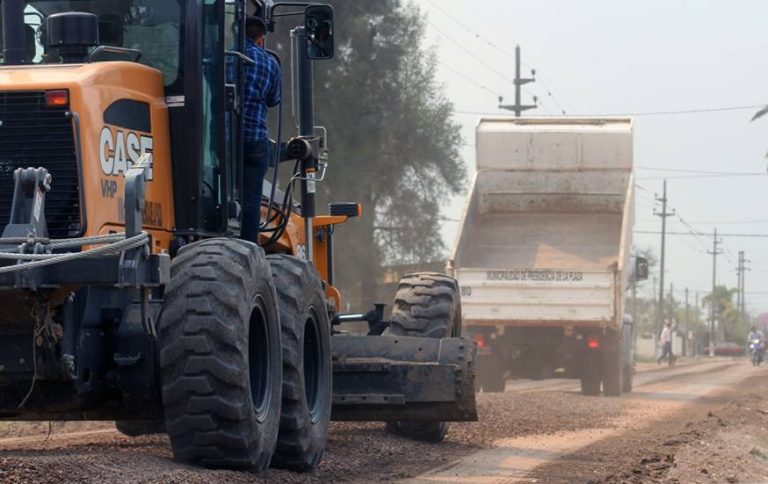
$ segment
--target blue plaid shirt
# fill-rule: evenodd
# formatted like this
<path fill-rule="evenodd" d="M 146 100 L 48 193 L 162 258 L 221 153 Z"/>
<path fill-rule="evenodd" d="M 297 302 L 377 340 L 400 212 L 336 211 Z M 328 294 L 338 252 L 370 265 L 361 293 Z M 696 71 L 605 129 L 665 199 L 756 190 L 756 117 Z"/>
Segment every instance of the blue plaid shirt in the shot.
<path fill-rule="evenodd" d="M 267 107 L 272 107 L 278 104 L 281 98 L 281 84 L 282 78 L 280 68 L 277 62 L 272 56 L 250 39 L 246 37 L 245 54 L 256 63 L 254 65 L 245 65 L 245 75 L 244 98 L 243 102 L 244 138 L 245 142 L 266 140 L 268 137 L 266 124 L 267 114 Z"/>

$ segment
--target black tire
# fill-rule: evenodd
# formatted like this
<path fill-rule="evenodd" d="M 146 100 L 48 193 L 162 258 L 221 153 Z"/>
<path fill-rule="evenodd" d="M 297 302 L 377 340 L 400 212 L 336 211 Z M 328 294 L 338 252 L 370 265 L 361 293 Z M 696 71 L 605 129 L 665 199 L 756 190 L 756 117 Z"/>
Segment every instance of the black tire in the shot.
<path fill-rule="evenodd" d="M 602 351 L 602 379 L 603 391 L 606 396 L 621 396 L 623 381 L 623 369 L 624 365 L 623 356 L 623 352 L 620 346 L 622 346 L 615 341 Z"/>
<path fill-rule="evenodd" d="M 494 371 L 489 375 L 484 378 L 483 385 L 483 391 L 491 393 L 501 393 L 505 391 L 506 381 L 503 372 L 499 371 Z"/>
<path fill-rule="evenodd" d="M 213 468 L 262 470 L 269 465 L 277 442 L 282 384 L 280 328 L 270 267 L 261 248 L 250 242 L 234 239 L 210 239 L 183 247 L 173 262 L 159 329 L 161 379 L 166 427 L 176 459 Z"/>
<path fill-rule="evenodd" d="M 267 258 L 270 263 L 275 284 L 281 325 L 283 349 L 283 391 L 281 419 L 277 446 L 272 462 L 272 466 L 304 472 L 314 469 L 320 461 L 326 446 L 331 410 L 332 394 L 331 330 L 322 283 L 314 267 L 307 262 L 292 256 L 270 254 Z"/>
<path fill-rule="evenodd" d="M 623 378 L 622 385 L 622 392 L 629 393 L 633 391 L 633 387 L 634 369 L 633 365 L 627 363 L 624 367 L 622 378 Z"/>
<path fill-rule="evenodd" d="M 595 351 L 585 351 L 582 357 L 580 375 L 581 389 L 582 395 L 591 396 L 599 395 L 600 391 L 601 378 L 600 369 L 600 353 Z"/>
<path fill-rule="evenodd" d="M 144 435 L 160 434 L 165 433 L 165 424 L 164 420 L 116 420 L 115 425 L 117 430 L 124 435 L 131 437 L 136 437 Z"/>
<path fill-rule="evenodd" d="M 485 358 L 479 358 L 478 363 L 478 374 L 476 378 L 480 381 L 480 386 L 484 392 L 495 393 L 504 392 L 506 384 L 506 378 L 503 370 L 498 362 L 499 358 L 491 355 L 486 355 Z"/>
<path fill-rule="evenodd" d="M 461 305 L 457 282 L 451 277 L 437 273 L 416 273 L 407 275 L 401 279 L 395 297 L 389 330 L 389 334 L 400 336 L 416 336 L 438 338 L 457 336 L 461 333 Z M 448 430 L 448 423 L 439 421 L 427 422 L 396 421 L 386 423 L 388 432 L 415 440 L 436 443 L 443 440 Z"/>

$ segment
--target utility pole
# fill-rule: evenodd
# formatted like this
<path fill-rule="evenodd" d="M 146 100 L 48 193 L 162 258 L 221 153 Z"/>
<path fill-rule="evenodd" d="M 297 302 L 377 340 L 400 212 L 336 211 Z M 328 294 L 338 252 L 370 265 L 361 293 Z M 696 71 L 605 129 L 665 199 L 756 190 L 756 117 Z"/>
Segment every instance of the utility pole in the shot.
<path fill-rule="evenodd" d="M 695 313 L 697 327 L 700 322 L 700 316 L 699 295 L 699 291 L 696 291 L 695 298 L 695 304 L 696 311 Z M 695 353 L 695 345 L 694 347 L 694 355 Z"/>
<path fill-rule="evenodd" d="M 743 260 L 744 252 L 739 250 L 738 257 L 738 261 L 736 270 L 737 276 L 737 302 L 736 306 L 741 313 L 741 309 L 742 287 L 741 288 L 742 282 Z"/>
<path fill-rule="evenodd" d="M 657 202 L 661 202 L 662 206 L 661 213 L 654 208 L 654 215 L 659 216 L 662 222 L 661 233 L 660 268 L 659 305 L 657 309 L 656 334 L 658 334 L 663 324 L 664 306 L 664 291 L 665 261 L 666 220 L 666 218 L 675 214 L 674 210 L 667 212 L 667 181 L 663 180 L 663 194 L 660 199 L 657 195 L 655 198 Z"/>
<path fill-rule="evenodd" d="M 683 355 L 687 357 L 687 350 L 689 334 L 689 325 L 690 321 L 689 314 L 689 290 L 686 286 L 685 291 L 685 336 L 683 340 Z"/>
<path fill-rule="evenodd" d="M 674 286 L 672 282 L 670 282 L 669 296 L 668 299 L 669 303 L 668 305 L 667 312 L 668 320 L 672 326 L 671 327 L 672 331 L 671 341 L 674 346 L 674 336 L 677 332 L 678 328 L 678 323 L 675 318 L 675 315 L 673 310 L 674 296 Z"/>
<path fill-rule="evenodd" d="M 712 287 L 712 291 L 710 295 L 710 305 L 709 346 L 709 356 L 714 357 L 715 335 L 714 329 L 715 323 L 715 318 L 716 314 L 715 309 L 716 272 L 717 266 L 717 255 L 721 254 L 722 250 L 718 249 L 718 245 L 722 243 L 722 240 L 718 240 L 717 235 L 717 230 L 714 228 L 713 241 L 713 250 L 707 252 L 713 256 L 713 266 Z"/>
<path fill-rule="evenodd" d="M 745 276 L 746 272 L 752 270 L 745 265 L 752 261 L 744 259 L 744 251 L 740 252 L 741 258 L 741 271 L 740 278 L 741 276 L 740 285 L 741 294 L 740 301 L 740 310 L 743 318 L 746 322 L 747 317 L 745 299 L 746 292 L 745 291 Z"/>
<path fill-rule="evenodd" d="M 499 108 L 514 111 L 516 117 L 520 117 L 523 111 L 537 108 L 537 97 L 533 96 L 534 104 L 532 105 L 525 105 L 521 104 L 521 89 L 524 84 L 535 82 L 535 70 L 532 69 L 531 74 L 532 78 L 521 78 L 521 61 L 520 46 L 516 44 L 515 53 L 515 77 L 514 81 L 515 89 L 515 105 L 502 105 L 503 97 L 499 96 Z"/>

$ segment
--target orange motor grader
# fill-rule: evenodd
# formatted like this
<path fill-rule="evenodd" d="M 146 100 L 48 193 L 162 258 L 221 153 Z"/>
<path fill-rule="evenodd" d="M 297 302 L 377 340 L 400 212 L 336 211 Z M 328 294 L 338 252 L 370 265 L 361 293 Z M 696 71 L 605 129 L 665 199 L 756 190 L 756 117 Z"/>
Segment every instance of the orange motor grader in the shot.
<path fill-rule="evenodd" d="M 340 314 L 341 296 L 333 281 L 333 227 L 361 214 L 357 204 L 331 203 L 328 214 L 316 214 L 315 186 L 323 180 L 328 164 L 324 131 L 313 124 L 312 63 L 333 56 L 333 11 L 328 5 L 230 0 L 1 0 L 3 64 L 0 68 L 0 220 L 7 220 L 0 237 L 0 419 L 31 420 L 113 419 L 124 434 L 168 432 L 176 459 L 211 467 L 262 469 L 270 464 L 305 471 L 316 467 L 324 451 L 330 419 L 386 421 L 390 431 L 414 438 L 439 442 L 446 432 L 446 421 L 477 419 L 473 392 L 475 345 L 460 337 L 461 316 L 456 281 L 442 274 L 412 274 L 402 280 L 389 320 L 380 304 L 366 314 Z M 256 14 L 274 26 L 274 19 L 288 16 L 302 18 L 291 32 L 294 97 L 298 108 L 298 132 L 286 142 L 277 139 L 273 183 L 266 183 L 259 245 L 239 238 L 243 192 L 242 94 L 244 68 L 251 60 L 243 54 L 245 16 Z M 367 321 L 369 335 L 347 334 L 345 323 Z M 278 171 L 292 168 L 289 184 L 278 190 Z"/>

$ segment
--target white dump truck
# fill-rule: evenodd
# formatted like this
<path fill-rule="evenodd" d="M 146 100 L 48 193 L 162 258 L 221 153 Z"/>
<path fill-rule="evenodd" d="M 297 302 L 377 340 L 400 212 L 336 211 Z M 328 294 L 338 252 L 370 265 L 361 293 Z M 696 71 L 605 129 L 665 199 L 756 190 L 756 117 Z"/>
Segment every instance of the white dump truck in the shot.
<path fill-rule="evenodd" d="M 623 317 L 625 291 L 632 278 L 647 278 L 647 261 L 631 257 L 634 203 L 633 182 L 633 124 L 630 119 L 606 118 L 483 118 L 476 127 L 476 173 L 449 265 L 460 285 L 465 333 L 473 336 L 479 348 L 478 386 L 485 391 L 503 391 L 507 377 L 542 378 L 580 378 L 583 394 L 597 395 L 603 387 L 605 395 L 618 395 L 623 391 L 631 391 L 634 363 L 632 320 Z"/>

